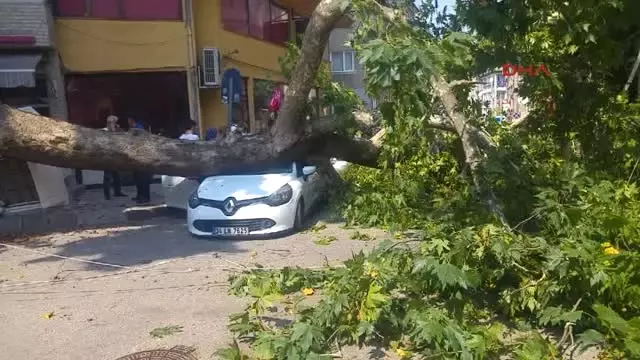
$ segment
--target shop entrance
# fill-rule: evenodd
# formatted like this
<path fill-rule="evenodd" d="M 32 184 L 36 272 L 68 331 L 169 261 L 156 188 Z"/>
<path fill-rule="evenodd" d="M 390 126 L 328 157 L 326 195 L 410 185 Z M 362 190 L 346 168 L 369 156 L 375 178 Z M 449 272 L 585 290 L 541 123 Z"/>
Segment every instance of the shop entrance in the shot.
<path fill-rule="evenodd" d="M 185 124 L 189 119 L 189 107 L 186 74 L 182 72 L 152 72 L 148 73 L 137 73 L 86 75 L 72 75 L 67 78 L 67 86 L 69 117 L 71 122 L 82 126 L 94 128 L 105 128 L 106 117 L 110 114 L 118 116 L 120 126 L 124 129 L 128 129 L 127 118 L 128 114 L 132 114 L 153 133 L 173 138 L 179 137 Z"/>

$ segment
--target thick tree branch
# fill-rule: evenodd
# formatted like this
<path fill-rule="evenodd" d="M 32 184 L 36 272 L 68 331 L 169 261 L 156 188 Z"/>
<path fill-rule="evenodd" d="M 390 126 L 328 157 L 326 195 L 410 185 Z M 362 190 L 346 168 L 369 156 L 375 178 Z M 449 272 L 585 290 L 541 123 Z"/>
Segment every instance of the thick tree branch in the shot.
<path fill-rule="evenodd" d="M 342 5 L 342 0 L 323 0 L 316 6 L 304 35 L 300 56 L 291 76 L 291 80 L 286 92 L 283 107 L 273 129 L 275 151 L 284 151 L 299 141 L 305 132 L 304 112 L 309 93 L 314 83 L 319 66 L 331 32 L 335 26 L 343 16 L 346 10 Z"/>
<path fill-rule="evenodd" d="M 484 83 L 479 81 L 465 80 L 455 80 L 448 83 L 449 88 L 457 87 L 458 86 L 483 84 Z"/>
<path fill-rule="evenodd" d="M 377 146 L 366 140 L 356 140 L 333 134 L 305 135 L 295 144 L 284 151 L 277 151 L 270 135 L 259 135 L 234 138 L 230 137 L 223 141 L 209 142 L 186 142 L 149 134 L 145 132 L 113 133 L 83 127 L 16 110 L 1 104 L 0 109 L 0 155 L 29 161 L 70 168 L 102 170 L 125 170 L 146 171 L 161 174 L 187 176 L 210 175 L 224 170 L 267 162 L 302 159 L 314 155 L 340 158 L 347 161 L 367 166 L 377 166 Z"/>
<path fill-rule="evenodd" d="M 491 141 L 487 134 L 471 125 L 468 120 L 457 108 L 457 100 L 455 95 L 447 83 L 439 77 L 434 75 L 431 79 L 431 83 L 442 103 L 450 119 L 453 126 L 461 141 L 465 157 L 473 182 L 475 188 L 479 195 L 483 197 L 488 208 L 501 222 L 503 226 L 509 228 L 508 222 L 502 210 L 492 189 L 484 182 L 479 173 L 480 166 L 484 158 L 483 146 L 492 145 Z"/>
<path fill-rule="evenodd" d="M 445 131 L 451 132 L 455 132 L 455 129 L 451 123 L 446 117 L 433 115 L 430 118 L 426 120 L 426 125 L 431 128 L 438 129 Z"/>
<path fill-rule="evenodd" d="M 526 112 L 523 114 L 517 119 L 511 122 L 510 127 L 514 129 L 518 128 L 524 125 L 529 119 L 529 114 L 530 113 Z"/>

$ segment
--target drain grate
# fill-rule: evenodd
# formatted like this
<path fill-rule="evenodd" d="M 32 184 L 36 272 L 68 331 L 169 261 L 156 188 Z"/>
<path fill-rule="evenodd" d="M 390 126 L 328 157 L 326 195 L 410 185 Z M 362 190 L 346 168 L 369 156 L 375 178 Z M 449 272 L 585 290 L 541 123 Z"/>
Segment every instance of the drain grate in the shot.
<path fill-rule="evenodd" d="M 123 357 L 116 359 L 119 360 L 198 360 L 195 356 L 195 349 L 190 347 L 181 346 L 177 346 L 170 349 L 163 349 L 149 350 L 135 353 L 127 355 Z"/>

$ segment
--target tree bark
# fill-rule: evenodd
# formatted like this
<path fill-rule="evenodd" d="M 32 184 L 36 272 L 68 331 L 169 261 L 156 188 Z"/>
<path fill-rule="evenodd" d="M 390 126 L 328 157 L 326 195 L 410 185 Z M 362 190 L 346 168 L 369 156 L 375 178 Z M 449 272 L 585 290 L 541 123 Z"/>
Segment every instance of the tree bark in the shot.
<path fill-rule="evenodd" d="M 228 136 L 224 141 L 206 142 L 188 142 L 161 137 L 141 131 L 134 131 L 127 133 L 114 133 L 82 127 L 63 121 L 56 120 L 24 112 L 0 105 L 0 155 L 61 167 L 100 170 L 125 170 L 146 171 L 160 174 L 186 176 L 212 175 L 218 172 L 259 163 L 302 159 L 311 156 L 337 157 L 347 161 L 367 166 L 377 166 L 378 147 L 370 141 L 350 139 L 339 135 L 328 133 L 302 135 L 296 144 L 285 150 L 277 150 L 271 136 L 265 135 L 238 137 Z"/>
<path fill-rule="evenodd" d="M 505 227 L 509 228 L 508 222 L 500 206 L 494 193 L 481 177 L 480 170 L 480 166 L 484 158 L 484 153 L 483 148 L 487 146 L 493 146 L 489 138 L 479 129 L 471 125 L 465 115 L 458 111 L 457 106 L 457 99 L 450 85 L 438 76 L 432 76 L 431 83 L 438 97 L 441 101 L 449 118 L 452 125 L 462 144 L 466 163 L 470 172 L 474 187 L 479 196 L 483 198 L 489 210 L 496 215 L 496 216 Z"/>
<path fill-rule="evenodd" d="M 330 33 L 345 13 L 346 9 L 342 6 L 344 0 L 322 0 L 316 7 L 305 32 L 299 58 L 291 76 L 291 80 L 286 92 L 283 107 L 272 132 L 274 136 L 274 144 L 276 151 L 283 151 L 294 145 L 303 135 L 306 127 L 304 111 L 310 91 L 315 82 L 317 72 L 321 63 L 323 54 L 327 45 Z"/>

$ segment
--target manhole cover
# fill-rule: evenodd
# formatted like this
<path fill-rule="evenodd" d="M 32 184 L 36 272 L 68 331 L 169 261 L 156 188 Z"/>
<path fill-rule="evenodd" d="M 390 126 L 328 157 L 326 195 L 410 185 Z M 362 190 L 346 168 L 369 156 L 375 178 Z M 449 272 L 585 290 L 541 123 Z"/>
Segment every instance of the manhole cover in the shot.
<path fill-rule="evenodd" d="M 194 354 L 195 349 L 187 347 L 178 346 L 170 349 L 163 349 L 149 350 L 135 353 L 127 355 L 116 360 L 197 360 Z"/>

